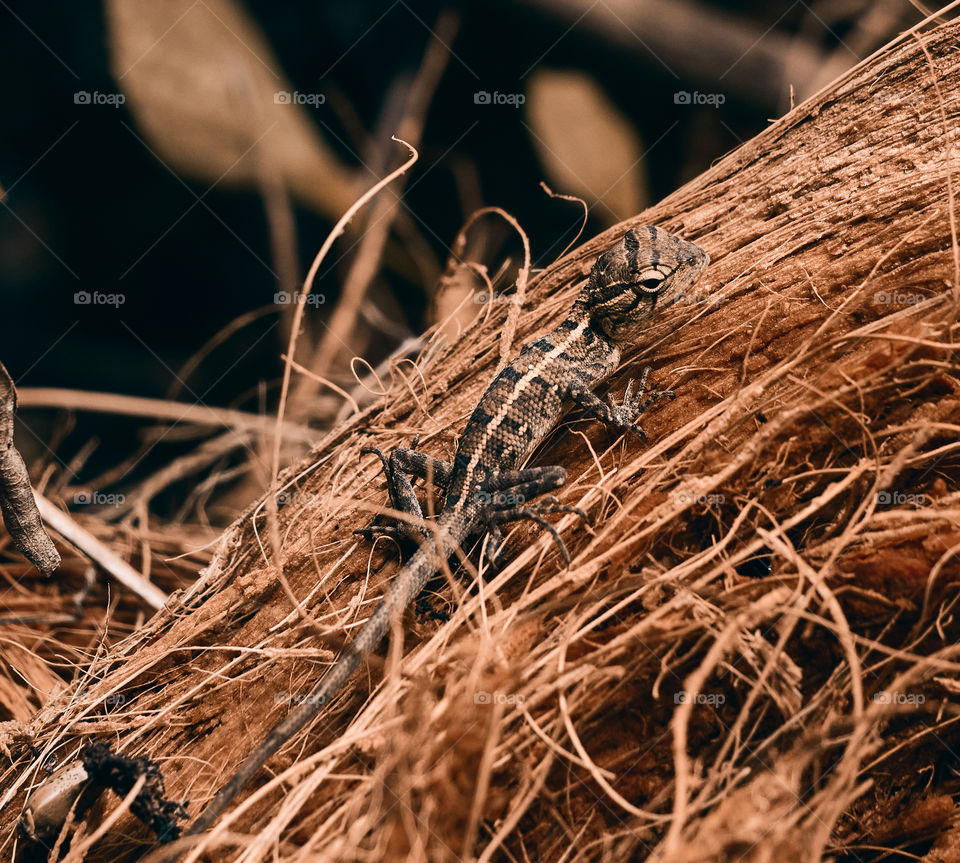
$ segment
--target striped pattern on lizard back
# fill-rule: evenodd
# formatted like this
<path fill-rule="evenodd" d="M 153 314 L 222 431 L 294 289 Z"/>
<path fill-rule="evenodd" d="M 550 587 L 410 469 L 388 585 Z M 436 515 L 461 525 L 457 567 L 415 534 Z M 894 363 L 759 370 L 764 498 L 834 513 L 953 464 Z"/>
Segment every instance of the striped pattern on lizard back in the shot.
<path fill-rule="evenodd" d="M 515 469 L 527 459 L 572 404 L 565 392 L 571 367 L 578 369 L 588 385 L 601 382 L 618 366 L 620 349 L 599 336 L 591 329 L 588 317 L 568 318 L 552 332 L 525 347 L 516 359 L 503 369 L 490 385 L 467 422 L 453 462 L 454 468 L 444 509 L 460 505 L 479 490 L 493 472 Z"/>

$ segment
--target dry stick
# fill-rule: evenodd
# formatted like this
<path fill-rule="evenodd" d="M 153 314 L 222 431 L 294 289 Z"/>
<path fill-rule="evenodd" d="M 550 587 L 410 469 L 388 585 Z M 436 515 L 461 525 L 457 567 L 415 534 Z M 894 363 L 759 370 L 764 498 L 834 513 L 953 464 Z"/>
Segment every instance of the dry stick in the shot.
<path fill-rule="evenodd" d="M 67 708 L 57 707 L 56 732 L 45 744 L 33 762 L 38 767 L 46 762 L 56 752 L 58 741 L 76 729 L 79 722 L 94 712 L 106 697 L 124 690 L 147 671 L 167 656 L 177 652 L 169 651 L 159 655 L 155 652 L 135 653 L 136 647 L 129 642 L 118 653 L 128 659 L 119 679 L 97 699 L 92 699 L 84 706 L 79 703 L 79 694 L 96 676 L 92 671 L 96 664 L 97 656 L 86 666 L 76 684 L 76 690 L 71 697 Z M 23 784 L 29 781 L 30 770 L 26 770 L 11 783 L 0 798 L 0 812 L 4 812 Z M 153 723 L 162 722 L 163 710 L 149 717 L 145 724 L 133 732 L 131 739 L 124 741 L 118 749 L 126 746 Z M 212 691 L 205 681 L 180 698 L 180 703 L 185 702 L 202 690 L 208 694 Z M 61 760 L 66 763 L 79 756 L 78 748 Z M 173 707 L 165 701 L 164 708 L 172 711 Z M 232 662 L 242 662 L 241 656 Z"/>
<path fill-rule="evenodd" d="M 54 544 L 45 531 L 35 504 L 28 471 L 20 453 L 12 444 L 0 451 L 0 508 L 6 528 L 17 549 L 44 575 L 49 575 L 59 567 L 61 560 Z"/>
<path fill-rule="evenodd" d="M 225 427 L 264 434 L 279 433 L 287 439 L 312 443 L 317 435 L 307 427 L 287 422 L 278 424 L 274 418 L 233 409 L 100 392 L 67 389 L 26 387 L 19 391 L 18 398 L 20 406 L 57 408 L 109 413 L 130 416 L 138 416 L 202 426 Z"/>
<path fill-rule="evenodd" d="M 213 528 L 205 511 L 210 499 L 217 487 L 230 483 L 239 478 L 247 475 L 250 471 L 249 463 L 233 465 L 232 467 L 222 463 L 219 467 L 215 467 L 208 475 L 196 482 L 185 496 L 180 506 L 172 518 L 172 523 L 176 525 L 183 525 L 188 519 L 191 512 L 195 510 L 198 523 L 207 528 Z M 210 542 L 216 542 L 223 531 L 217 531 Z M 176 557 L 185 556 L 187 552 Z"/>
<path fill-rule="evenodd" d="M 45 575 L 52 573 L 60 564 L 60 557 L 52 541 L 43 528 L 26 466 L 14 443 L 14 415 L 17 405 L 17 392 L 12 379 L 4 366 L 0 363 L 0 511 L 9 534 L 17 548 Z"/>
<path fill-rule="evenodd" d="M 342 347 L 349 347 L 351 334 L 355 331 L 357 318 L 368 288 L 379 268 L 391 227 L 399 208 L 404 179 L 395 195 L 382 197 L 374 206 L 340 296 L 324 335 L 308 365 L 319 377 L 329 377 L 329 368 Z M 446 68 L 450 54 L 448 46 L 453 40 L 459 27 L 456 16 L 445 12 L 439 18 L 417 75 L 410 88 L 405 113 L 398 125 L 395 137 L 406 142 L 414 149 L 418 148 L 432 97 Z M 302 379 L 291 399 L 295 416 L 303 412 L 305 403 L 315 390 L 311 383 Z"/>
<path fill-rule="evenodd" d="M 168 596 L 153 584 L 147 581 L 126 562 L 99 540 L 73 520 L 69 514 L 61 511 L 48 500 L 40 495 L 35 495 L 37 506 L 42 517 L 53 529 L 103 568 L 119 582 L 137 595 L 154 609 L 163 608 Z"/>

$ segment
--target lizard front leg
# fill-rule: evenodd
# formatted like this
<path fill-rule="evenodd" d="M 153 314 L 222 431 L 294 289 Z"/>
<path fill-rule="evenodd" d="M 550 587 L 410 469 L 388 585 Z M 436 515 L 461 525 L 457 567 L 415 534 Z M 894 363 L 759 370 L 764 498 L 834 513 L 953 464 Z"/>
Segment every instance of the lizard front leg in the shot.
<path fill-rule="evenodd" d="M 662 398 L 675 398 L 675 392 L 667 390 L 651 392 L 644 401 L 643 396 L 646 389 L 646 383 L 651 369 L 649 366 L 644 368 L 637 386 L 637 392 L 633 393 L 634 379 L 628 379 L 623 401 L 618 403 L 611 394 L 608 403 L 604 402 L 592 391 L 587 383 L 576 379 L 567 386 L 566 396 L 587 412 L 591 416 L 609 426 L 624 432 L 632 431 L 646 438 L 646 432 L 639 426 L 634 424 L 634 420 L 656 401 Z"/>

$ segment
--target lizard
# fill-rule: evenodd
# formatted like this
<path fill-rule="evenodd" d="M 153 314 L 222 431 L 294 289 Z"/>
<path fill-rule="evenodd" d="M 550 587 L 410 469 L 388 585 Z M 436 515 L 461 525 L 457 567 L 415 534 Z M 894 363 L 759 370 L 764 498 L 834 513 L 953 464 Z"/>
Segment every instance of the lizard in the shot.
<path fill-rule="evenodd" d="M 624 349 L 636 347 L 656 309 L 684 299 L 710 260 L 700 247 L 652 225 L 630 229 L 621 240 L 600 255 L 566 317 L 554 330 L 527 345 L 490 383 L 465 425 L 451 464 L 410 448 L 395 448 L 389 456 L 370 446 L 360 451 L 381 458 L 392 508 L 411 517 L 392 525 L 374 525 L 361 531 L 367 535 L 381 533 L 418 540 L 419 546 L 397 574 L 369 618 L 308 695 L 278 723 L 186 830 L 188 836 L 206 831 L 266 762 L 337 694 L 368 654 L 380 644 L 396 620 L 451 557 L 464 549 L 472 537 L 489 530 L 495 547 L 500 543 L 500 524 L 521 519 L 531 519 L 552 533 L 569 565 L 569 555 L 556 530 L 543 516 L 553 512 L 583 512 L 561 504 L 552 496 L 542 497 L 537 505 L 524 502 L 561 487 L 567 479 L 562 466 L 523 467 L 528 457 L 574 405 L 615 430 L 645 434 L 633 421 L 654 401 L 673 392 L 656 392 L 642 400 L 650 367 L 645 368 L 635 392 L 633 379 L 628 381 L 623 400 L 604 402 L 593 391 L 619 368 Z M 410 476 L 424 478 L 445 491 L 443 507 L 431 528 L 427 527 Z"/>

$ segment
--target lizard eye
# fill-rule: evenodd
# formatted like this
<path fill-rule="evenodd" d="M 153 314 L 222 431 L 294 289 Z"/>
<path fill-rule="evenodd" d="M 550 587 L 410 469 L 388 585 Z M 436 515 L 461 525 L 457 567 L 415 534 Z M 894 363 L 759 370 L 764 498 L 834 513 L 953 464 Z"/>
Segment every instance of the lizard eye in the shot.
<path fill-rule="evenodd" d="M 637 285 L 643 293 L 658 293 L 662 287 L 664 279 L 664 274 L 655 269 L 648 269 L 638 274 Z"/>

